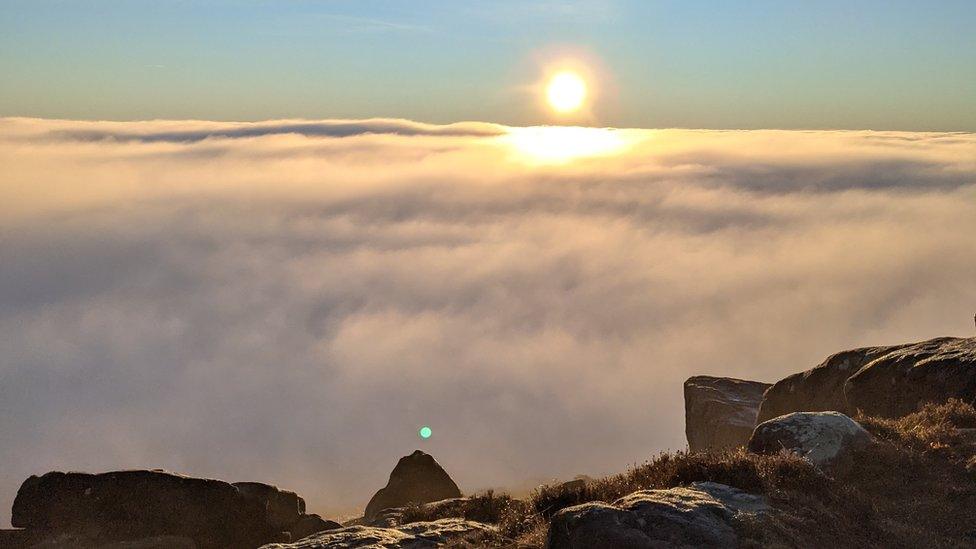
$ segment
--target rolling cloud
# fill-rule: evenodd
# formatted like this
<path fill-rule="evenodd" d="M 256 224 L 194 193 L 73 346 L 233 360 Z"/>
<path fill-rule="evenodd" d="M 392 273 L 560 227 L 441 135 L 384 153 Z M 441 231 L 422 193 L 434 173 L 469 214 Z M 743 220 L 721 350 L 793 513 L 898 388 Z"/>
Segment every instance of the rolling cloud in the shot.
<path fill-rule="evenodd" d="M 617 130 L 626 144 L 615 153 L 549 163 L 512 146 L 511 128 L 479 123 L 437 126 L 394 120 L 232 123 L 200 122 L 88 122 L 0 119 L 0 386 L 0 521 L 9 521 L 9 504 L 24 477 L 54 469 L 165 468 L 202 476 L 272 482 L 304 494 L 312 512 L 332 513 L 360 510 L 400 457 L 419 447 L 434 454 L 465 490 L 613 471 L 684 443 L 681 382 L 692 374 L 718 374 L 770 381 L 812 365 L 839 348 L 971 333 L 976 300 L 976 135 L 882 132 Z M 420 442 L 415 430 L 428 423 L 433 438 Z"/>

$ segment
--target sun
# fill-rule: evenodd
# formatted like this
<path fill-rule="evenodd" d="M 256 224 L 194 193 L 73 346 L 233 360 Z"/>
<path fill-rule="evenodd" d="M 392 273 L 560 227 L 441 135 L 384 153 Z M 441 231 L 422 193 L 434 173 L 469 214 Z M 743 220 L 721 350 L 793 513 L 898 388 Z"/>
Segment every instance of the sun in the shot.
<path fill-rule="evenodd" d="M 579 110 L 587 97 L 587 84 L 580 75 L 572 71 L 561 71 L 552 76 L 546 86 L 546 96 L 551 108 L 560 113 L 569 113 Z"/>

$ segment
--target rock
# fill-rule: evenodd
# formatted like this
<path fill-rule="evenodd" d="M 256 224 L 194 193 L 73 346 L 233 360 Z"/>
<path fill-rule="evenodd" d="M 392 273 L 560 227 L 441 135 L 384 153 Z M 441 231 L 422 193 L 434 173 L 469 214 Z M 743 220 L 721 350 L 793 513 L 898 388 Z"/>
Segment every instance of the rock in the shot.
<path fill-rule="evenodd" d="M 0 549 L 15 548 L 26 547 L 31 534 L 27 530 L 21 529 L 0 529 Z"/>
<path fill-rule="evenodd" d="M 653 547 L 652 540 L 645 532 L 638 516 L 631 511 L 603 503 L 586 503 L 561 510 L 551 520 L 546 546 L 550 549 L 640 549 Z"/>
<path fill-rule="evenodd" d="M 917 343 L 861 348 L 835 354 L 813 369 L 786 377 L 767 390 L 760 407 L 759 422 L 796 411 L 838 411 L 852 416 L 859 410 L 865 414 L 884 417 L 899 417 L 913 412 L 927 402 L 940 403 L 954 397 L 970 402 L 976 399 L 976 338 L 943 337 Z"/>
<path fill-rule="evenodd" d="M 265 523 L 273 530 L 281 531 L 287 530 L 305 514 L 305 501 L 294 492 L 281 490 L 274 486 L 257 482 L 237 482 L 232 485 L 237 488 L 245 498 L 253 501 L 265 511 Z"/>
<path fill-rule="evenodd" d="M 863 427 L 849 417 L 838 412 L 795 412 L 766 421 L 757 426 L 748 444 L 749 451 L 761 454 L 775 454 L 785 449 L 806 458 L 818 466 L 828 465 L 844 453 L 870 444 L 873 438 Z"/>
<path fill-rule="evenodd" d="M 21 545 L 0 545 L 3 548 L 14 548 L 21 549 L 27 547 L 31 549 L 166 549 L 197 549 L 198 545 L 190 538 L 179 536 L 161 536 L 123 541 L 106 541 L 97 536 L 78 534 L 51 535 L 39 540 L 33 540 Z"/>
<path fill-rule="evenodd" d="M 289 526 L 289 530 L 292 540 L 296 541 L 320 532 L 338 529 L 342 527 L 339 523 L 329 520 L 322 519 L 318 514 L 310 514 L 304 515 L 296 522 Z"/>
<path fill-rule="evenodd" d="M 746 494 L 734 488 L 714 483 L 700 483 L 705 486 L 660 490 L 640 490 L 622 498 L 610 505 L 603 503 L 588 503 L 563 509 L 552 518 L 547 543 L 548 549 L 623 549 L 718 548 L 735 547 L 739 542 L 734 527 L 736 516 L 747 508 L 759 508 L 765 505 L 763 497 Z M 743 509 L 732 508 L 713 496 L 707 490 L 714 491 L 724 498 L 740 503 Z"/>
<path fill-rule="evenodd" d="M 895 348 L 871 361 L 849 377 L 844 387 L 844 394 L 851 407 L 869 415 L 885 417 L 900 417 L 916 411 L 923 405 L 931 402 L 940 403 L 954 397 L 967 402 L 976 401 L 976 338 L 961 338 L 943 337 Z"/>
<path fill-rule="evenodd" d="M 447 518 L 428 522 L 415 522 L 398 527 L 398 530 L 421 539 L 435 542 L 438 547 L 448 544 L 453 544 L 463 541 L 472 543 L 492 541 L 497 542 L 504 539 L 498 532 L 496 527 L 478 522 L 457 518 Z"/>
<path fill-rule="evenodd" d="M 766 391 L 760 407 L 757 421 L 760 423 L 779 416 L 794 412 L 838 411 L 847 414 L 853 413 L 845 397 L 844 386 L 848 378 L 873 360 L 903 346 L 884 346 L 880 347 L 868 347 L 845 351 L 831 355 L 819 365 L 809 370 L 791 375 L 774 384 Z"/>
<path fill-rule="evenodd" d="M 413 523 L 396 528 L 386 528 L 363 526 L 352 526 L 320 533 L 289 544 L 274 544 L 264 545 L 261 549 L 423 549 L 440 547 L 450 544 L 460 546 L 465 543 L 475 547 L 508 541 L 500 535 L 495 527 L 476 522 L 459 519 L 442 519 L 438 521 Z"/>
<path fill-rule="evenodd" d="M 98 474 L 53 472 L 28 478 L 19 489 L 13 505 L 12 525 L 46 533 L 53 537 L 62 534 L 83 535 L 106 541 L 135 540 L 160 536 L 179 536 L 191 539 L 201 547 L 253 547 L 274 539 L 274 529 L 266 523 L 266 509 L 255 504 L 255 500 L 244 496 L 238 488 L 224 481 L 188 477 L 157 470 L 133 470 Z"/>
<path fill-rule="evenodd" d="M 387 508 L 377 512 L 375 516 L 370 519 L 363 518 L 358 525 L 370 526 L 384 528 L 390 528 L 398 526 L 402 523 L 402 516 L 406 507 L 397 507 L 393 508 Z"/>
<path fill-rule="evenodd" d="M 128 541 L 117 542 L 101 546 L 99 549 L 197 549 L 196 543 L 191 539 L 179 536 L 159 536 L 157 537 Z"/>
<path fill-rule="evenodd" d="M 420 504 L 447 499 L 460 497 L 461 493 L 456 484 L 432 456 L 418 450 L 411 455 L 401 458 L 392 472 L 387 485 L 376 493 L 366 506 L 364 516 L 367 521 L 372 519 L 383 509 L 406 506 L 411 503 Z"/>
<path fill-rule="evenodd" d="M 686 434 L 690 450 L 695 451 L 736 447 L 746 444 L 754 428 L 763 394 L 770 385 L 765 383 L 728 378 L 705 376 L 693 376 L 684 383 Z"/>
<path fill-rule="evenodd" d="M 732 511 L 737 515 L 744 514 L 760 515 L 769 512 L 771 509 L 765 496 L 748 493 L 724 484 L 706 481 L 692 483 L 691 488 L 706 493 Z"/>

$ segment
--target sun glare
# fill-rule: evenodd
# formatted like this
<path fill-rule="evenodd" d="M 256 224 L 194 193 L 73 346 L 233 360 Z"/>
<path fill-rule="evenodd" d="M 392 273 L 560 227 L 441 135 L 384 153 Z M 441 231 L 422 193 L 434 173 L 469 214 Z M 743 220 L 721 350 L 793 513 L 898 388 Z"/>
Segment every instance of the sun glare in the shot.
<path fill-rule="evenodd" d="M 504 138 L 514 149 L 522 159 L 537 164 L 563 164 L 577 159 L 615 155 L 624 151 L 632 144 L 632 140 L 627 138 L 621 130 L 601 128 L 558 126 L 545 126 L 541 127 L 511 128 Z"/>
<path fill-rule="evenodd" d="M 576 111 L 583 105 L 587 94 L 587 87 L 583 78 L 573 71 L 562 71 L 554 75 L 549 81 L 546 87 L 546 96 L 551 107 L 559 113 L 567 113 Z"/>

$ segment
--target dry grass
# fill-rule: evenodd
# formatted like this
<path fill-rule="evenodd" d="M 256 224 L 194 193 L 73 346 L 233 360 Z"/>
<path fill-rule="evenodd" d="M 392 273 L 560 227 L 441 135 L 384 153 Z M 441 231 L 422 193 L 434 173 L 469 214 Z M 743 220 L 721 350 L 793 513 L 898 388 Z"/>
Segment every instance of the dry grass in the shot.
<path fill-rule="evenodd" d="M 401 522 L 405 524 L 413 522 L 437 520 L 443 518 L 451 518 L 455 517 L 490 524 L 498 524 L 506 520 L 511 516 L 521 516 L 525 514 L 526 502 L 512 498 L 506 494 L 497 494 L 491 489 L 460 501 L 455 505 L 412 505 L 405 508 L 402 515 Z"/>
<path fill-rule="evenodd" d="M 587 481 L 539 487 L 526 502 L 491 492 L 479 494 L 457 509 L 441 508 L 440 512 L 498 525 L 501 532 L 523 548 L 544 547 L 549 517 L 565 507 L 592 501 L 612 501 L 639 489 L 676 487 L 698 481 L 712 481 L 767 495 L 776 512 L 761 520 L 742 520 L 738 526 L 744 547 L 867 547 L 871 548 L 976 547 L 976 430 L 976 411 L 971 404 L 953 401 L 937 406 L 931 405 L 914 414 L 893 420 L 864 417 L 857 418 L 880 442 L 849 455 L 824 474 L 803 459 L 786 453 L 762 457 L 743 450 L 693 453 L 683 452 L 663 454 L 622 474 Z M 419 506 L 408 511 L 405 521 L 445 518 Z"/>
<path fill-rule="evenodd" d="M 679 486 L 701 481 L 711 481 L 729 485 L 749 492 L 770 493 L 785 489 L 820 492 L 828 487 L 828 479 L 807 461 L 791 454 L 764 456 L 749 453 L 742 449 L 722 452 L 687 452 L 665 453 L 624 473 L 585 482 L 566 485 L 542 486 L 533 493 L 531 500 L 532 509 L 546 519 L 565 507 L 592 501 L 610 502 L 638 490 Z"/>

